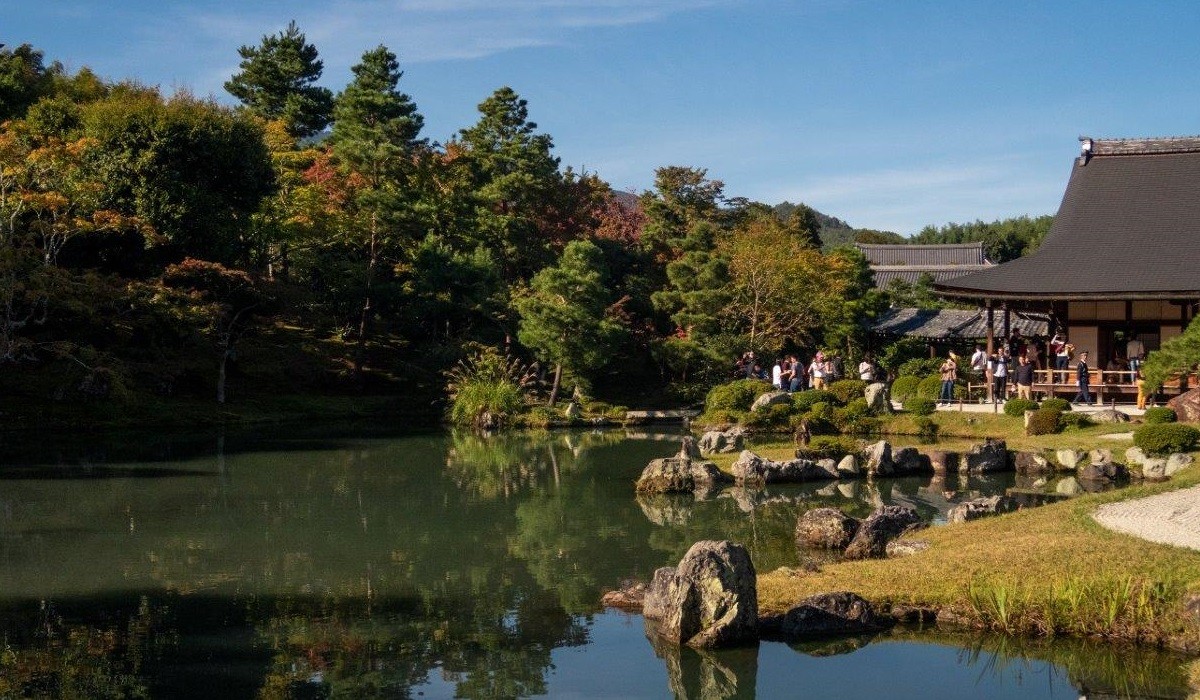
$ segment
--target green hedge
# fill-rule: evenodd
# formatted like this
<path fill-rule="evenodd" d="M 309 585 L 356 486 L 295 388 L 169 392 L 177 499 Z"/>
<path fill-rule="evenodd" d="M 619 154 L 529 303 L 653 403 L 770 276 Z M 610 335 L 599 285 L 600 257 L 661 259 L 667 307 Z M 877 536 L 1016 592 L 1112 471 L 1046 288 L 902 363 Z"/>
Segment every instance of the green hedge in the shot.
<path fill-rule="evenodd" d="M 726 411 L 748 411 L 752 403 L 759 395 L 773 390 L 773 386 L 769 383 L 758 379 L 742 379 L 714 387 L 708 392 L 705 402 L 705 408 L 707 412 Z"/>
<path fill-rule="evenodd" d="M 827 391 L 836 397 L 837 401 L 841 404 L 848 404 L 856 399 L 863 398 L 867 382 L 857 379 L 844 379 L 832 383 L 827 387 Z"/>
<path fill-rule="evenodd" d="M 1004 405 L 1004 410 L 1005 414 L 1015 417 L 1019 417 L 1023 416 L 1024 412 L 1030 410 L 1037 410 L 1039 407 L 1037 403 L 1031 400 L 1022 398 L 1015 398 L 1007 401 Z"/>
<path fill-rule="evenodd" d="M 798 412 L 806 412 L 812 409 L 815 404 L 820 403 L 832 404 L 837 402 L 837 398 L 832 393 L 822 390 L 806 390 L 792 395 L 792 402 Z"/>
<path fill-rule="evenodd" d="M 932 374 L 937 375 L 944 360 L 943 358 L 920 358 L 906 361 L 897 368 L 897 376 L 908 376 L 924 377 Z"/>
<path fill-rule="evenodd" d="M 920 381 L 917 392 L 917 396 L 928 399 L 935 400 L 939 399 L 941 388 L 941 378 L 937 375 L 932 375 L 926 377 Z"/>
<path fill-rule="evenodd" d="M 1038 435 L 1053 434 L 1059 432 L 1062 426 L 1059 418 L 1063 415 L 1061 411 L 1047 408 L 1043 405 L 1043 407 L 1033 412 L 1026 430 L 1028 435 Z"/>
<path fill-rule="evenodd" d="M 1047 398 L 1041 402 L 1041 408 L 1062 412 L 1067 412 L 1072 410 L 1070 402 L 1064 399 L 1058 398 Z"/>
<path fill-rule="evenodd" d="M 1145 410 L 1144 417 L 1145 424 L 1154 424 L 1173 423 L 1177 421 L 1177 416 L 1174 410 L 1168 407 L 1152 407 Z"/>
<path fill-rule="evenodd" d="M 1090 426 L 1095 424 L 1088 414 L 1080 412 L 1065 412 L 1060 414 L 1059 418 L 1059 422 L 1062 427 L 1080 428 Z"/>
<path fill-rule="evenodd" d="M 1134 444 L 1145 452 L 1151 454 L 1167 454 L 1175 452 L 1184 452 L 1192 450 L 1200 438 L 1200 431 L 1191 426 L 1177 423 L 1162 423 L 1158 424 L 1145 424 L 1134 431 Z"/>
<path fill-rule="evenodd" d="M 892 383 L 890 392 L 893 399 L 902 402 L 916 394 L 921 380 L 918 376 L 900 376 Z"/>
<path fill-rule="evenodd" d="M 903 403 L 904 410 L 917 416 L 926 416 L 935 412 L 936 408 L 935 402 L 931 399 L 919 396 L 915 397 L 911 397 Z"/>

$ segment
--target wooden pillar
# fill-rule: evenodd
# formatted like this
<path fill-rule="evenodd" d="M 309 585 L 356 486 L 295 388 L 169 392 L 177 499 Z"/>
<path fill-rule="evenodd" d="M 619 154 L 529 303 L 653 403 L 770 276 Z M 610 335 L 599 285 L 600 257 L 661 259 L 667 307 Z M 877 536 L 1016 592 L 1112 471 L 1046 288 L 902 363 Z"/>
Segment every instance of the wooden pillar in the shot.
<path fill-rule="evenodd" d="M 987 355 L 990 358 L 994 352 L 995 345 L 994 340 L 994 311 L 991 299 L 985 299 L 986 319 L 986 325 Z M 985 371 L 985 381 L 987 385 L 987 393 L 989 404 L 994 401 L 993 390 L 993 383 L 989 373 Z"/>
<path fill-rule="evenodd" d="M 1003 339 L 1006 344 L 1011 336 L 1011 325 L 1010 310 L 1006 301 L 1003 305 Z"/>

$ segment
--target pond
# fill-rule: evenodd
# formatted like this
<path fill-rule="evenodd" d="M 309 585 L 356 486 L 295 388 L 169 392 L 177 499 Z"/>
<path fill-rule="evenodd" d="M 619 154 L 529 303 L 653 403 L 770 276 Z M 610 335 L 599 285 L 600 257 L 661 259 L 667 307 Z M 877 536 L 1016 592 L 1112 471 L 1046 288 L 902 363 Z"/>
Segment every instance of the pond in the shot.
<path fill-rule="evenodd" d="M 1139 649 L 1132 664 L 1124 650 L 1094 644 L 1033 642 L 899 630 L 871 639 L 842 639 L 815 645 L 762 644 L 753 648 L 702 654 L 648 640 L 641 617 L 600 608 L 600 595 L 629 579 L 648 580 L 656 567 L 675 564 L 696 539 L 729 538 L 747 545 L 760 572 L 801 563 L 791 536 L 799 512 L 829 504 L 861 516 L 881 504 L 909 504 L 933 521 L 962 499 L 1004 491 L 1013 476 L 946 482 L 920 478 L 774 488 L 757 492 L 729 489 L 704 500 L 687 497 L 635 498 L 632 484 L 648 460 L 676 452 L 679 436 L 612 432 L 564 432 L 480 437 L 469 434 L 393 436 L 319 428 L 247 435 L 121 435 L 100 439 L 6 444 L 0 472 L 0 697 L 528 697 L 894 697 L 1074 698 L 1091 693 L 1130 697 L 1186 697 L 1186 684 L 1178 657 Z"/>

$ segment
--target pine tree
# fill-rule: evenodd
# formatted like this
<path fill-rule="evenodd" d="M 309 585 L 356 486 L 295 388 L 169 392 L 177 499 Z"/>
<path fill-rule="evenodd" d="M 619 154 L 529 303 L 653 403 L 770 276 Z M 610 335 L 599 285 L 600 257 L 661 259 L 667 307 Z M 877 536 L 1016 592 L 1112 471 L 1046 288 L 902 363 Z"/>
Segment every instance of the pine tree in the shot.
<path fill-rule="evenodd" d="M 307 43 L 306 38 L 293 20 L 284 31 L 272 36 L 264 36 L 259 47 L 242 46 L 238 51 L 241 58 L 240 71 L 223 85 L 229 93 L 238 99 L 254 113 L 267 119 L 284 121 L 292 135 L 299 138 L 313 135 L 321 131 L 329 124 L 333 97 L 331 91 L 315 84 L 323 72 L 323 64 L 314 45 Z"/>

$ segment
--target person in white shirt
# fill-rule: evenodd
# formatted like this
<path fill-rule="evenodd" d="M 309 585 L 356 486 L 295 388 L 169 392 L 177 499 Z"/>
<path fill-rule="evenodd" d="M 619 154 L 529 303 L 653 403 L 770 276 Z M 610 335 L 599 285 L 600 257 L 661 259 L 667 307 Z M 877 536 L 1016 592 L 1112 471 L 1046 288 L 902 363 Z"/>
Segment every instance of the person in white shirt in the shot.
<path fill-rule="evenodd" d="M 779 390 L 782 389 L 782 361 L 777 359 L 772 369 L 772 383 L 775 389 Z"/>
<path fill-rule="evenodd" d="M 812 362 L 809 367 L 810 389 L 820 389 L 824 388 L 826 372 L 825 362 L 822 353 L 818 353 Z"/>
<path fill-rule="evenodd" d="M 859 375 L 861 380 L 869 382 L 873 381 L 874 377 L 874 367 L 869 358 L 865 356 L 858 366 Z"/>

